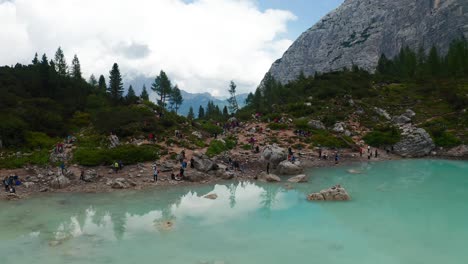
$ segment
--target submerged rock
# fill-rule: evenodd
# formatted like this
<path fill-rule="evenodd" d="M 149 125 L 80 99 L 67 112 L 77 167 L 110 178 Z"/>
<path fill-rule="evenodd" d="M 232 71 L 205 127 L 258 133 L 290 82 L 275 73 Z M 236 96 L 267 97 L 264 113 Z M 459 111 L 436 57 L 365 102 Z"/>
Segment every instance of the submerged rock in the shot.
<path fill-rule="evenodd" d="M 351 199 L 349 195 L 345 189 L 339 185 L 337 185 L 327 189 L 323 190 L 317 193 L 313 193 L 309 195 L 308 195 L 307 199 L 310 201 L 346 201 Z"/>
<path fill-rule="evenodd" d="M 276 175 L 272 174 L 268 174 L 265 172 L 261 172 L 258 177 L 258 178 L 260 181 L 271 182 L 281 182 L 281 178 Z"/>
<path fill-rule="evenodd" d="M 203 197 L 207 199 L 216 200 L 218 198 L 217 194 L 213 193 L 211 194 L 206 195 Z"/>
<path fill-rule="evenodd" d="M 289 179 L 288 178 L 288 182 L 297 183 L 304 183 L 308 181 L 308 177 L 304 174 L 300 174 L 302 175 L 298 175 L 293 177 Z"/>

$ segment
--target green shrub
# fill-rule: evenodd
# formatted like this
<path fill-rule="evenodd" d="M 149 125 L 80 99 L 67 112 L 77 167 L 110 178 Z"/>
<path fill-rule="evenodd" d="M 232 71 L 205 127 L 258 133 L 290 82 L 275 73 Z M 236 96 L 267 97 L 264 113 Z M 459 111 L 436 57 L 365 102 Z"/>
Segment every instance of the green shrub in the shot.
<path fill-rule="evenodd" d="M 250 144 L 244 144 L 240 147 L 244 150 L 251 150 L 252 148 Z"/>
<path fill-rule="evenodd" d="M 309 128 L 308 124 L 308 120 L 304 118 L 300 118 L 302 119 L 298 119 L 294 120 L 294 124 L 296 128 L 296 129 L 303 130 L 308 130 Z"/>
<path fill-rule="evenodd" d="M 311 138 L 311 142 L 316 146 L 326 147 L 335 148 L 343 148 L 347 147 L 347 144 L 341 139 L 330 133 L 326 131 L 315 131 L 314 133 L 313 131 Z"/>
<path fill-rule="evenodd" d="M 58 140 L 56 139 L 51 138 L 47 135 L 44 133 L 40 132 L 36 132 L 26 131 L 25 134 L 26 147 L 33 149 L 40 148 L 51 149 L 55 144 Z"/>
<path fill-rule="evenodd" d="M 369 133 L 363 137 L 363 140 L 368 144 L 372 146 L 377 147 L 389 145 L 393 145 L 400 141 L 401 137 L 400 131 L 397 128 L 393 127 L 377 127 L 375 130 Z"/>
<path fill-rule="evenodd" d="M 288 125 L 283 123 L 272 123 L 268 124 L 268 127 L 273 130 L 283 130 L 288 129 Z"/>
<path fill-rule="evenodd" d="M 212 157 L 221 153 L 225 151 L 227 151 L 235 147 L 237 143 L 234 140 L 230 139 L 226 139 L 224 144 L 222 141 L 218 140 L 212 140 L 206 152 L 206 155 L 210 157 Z"/>
<path fill-rule="evenodd" d="M 204 121 L 202 124 L 202 129 L 210 134 L 221 134 L 223 131 L 224 130 L 220 127 L 213 124 L 209 122 Z"/>
<path fill-rule="evenodd" d="M 150 161 L 158 158 L 158 154 L 159 148 L 155 146 L 149 145 L 141 146 L 127 145 L 123 145 L 112 149 L 105 149 L 91 148 L 81 147 L 75 150 L 74 155 L 74 161 L 81 165 L 88 166 L 109 165 L 116 161 L 121 161 L 125 164 L 134 164 L 140 162 Z"/>
<path fill-rule="evenodd" d="M 434 142 L 436 146 L 442 147 L 446 147 L 448 148 L 457 146 L 461 144 L 462 143 L 460 139 L 459 139 L 451 133 L 446 131 L 444 131 L 444 132 L 436 137 L 434 137 Z"/>
<path fill-rule="evenodd" d="M 45 165 L 49 163 L 49 151 L 46 149 L 44 149 L 40 151 L 35 151 L 30 154 L 32 155 L 24 155 L 19 157 L 13 156 L 8 157 L 4 158 L 0 158 L 0 168 L 12 169 L 15 168 L 20 168 L 28 164 L 33 165 Z"/>

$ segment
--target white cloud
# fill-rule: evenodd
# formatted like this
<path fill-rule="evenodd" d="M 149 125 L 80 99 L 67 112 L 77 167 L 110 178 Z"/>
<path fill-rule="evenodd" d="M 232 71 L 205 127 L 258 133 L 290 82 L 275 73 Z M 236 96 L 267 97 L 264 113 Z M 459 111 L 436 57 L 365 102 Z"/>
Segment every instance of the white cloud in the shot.
<path fill-rule="evenodd" d="M 41 54 L 45 52 L 51 58 L 58 46 L 62 46 L 69 62 L 75 52 L 79 56 L 85 76 L 103 74 L 107 76 L 113 62 L 118 62 L 127 80 L 140 74 L 153 77 L 163 68 L 182 89 L 193 92 L 212 92 L 225 93 L 229 80 L 235 79 L 241 92 L 254 89 L 275 59 L 279 58 L 292 41 L 281 37 L 287 30 L 287 22 L 296 18 L 290 11 L 278 10 L 260 11 L 254 0 L 197 0 L 187 3 L 180 0 L 14 0 L 0 2 L 0 39 L 2 46 L 0 53 L 0 64 L 29 63 L 35 51 Z"/>

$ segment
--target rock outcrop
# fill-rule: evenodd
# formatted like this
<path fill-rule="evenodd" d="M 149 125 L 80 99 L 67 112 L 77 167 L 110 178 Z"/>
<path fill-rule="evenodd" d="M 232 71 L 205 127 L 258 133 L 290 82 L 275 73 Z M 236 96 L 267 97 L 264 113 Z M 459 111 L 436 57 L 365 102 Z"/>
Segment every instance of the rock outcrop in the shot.
<path fill-rule="evenodd" d="M 304 170 L 299 166 L 298 162 L 293 163 L 289 161 L 285 160 L 286 161 L 283 161 L 278 164 L 277 171 L 280 175 L 296 175 L 302 172 Z"/>
<path fill-rule="evenodd" d="M 288 182 L 295 183 L 304 183 L 308 181 L 308 177 L 304 174 L 300 174 L 300 175 L 295 176 L 289 179 L 288 178 Z"/>
<path fill-rule="evenodd" d="M 347 201 L 351 199 L 349 195 L 345 189 L 339 185 L 337 185 L 327 189 L 323 190 L 317 193 L 313 193 L 309 195 L 308 195 L 307 199 L 310 201 Z"/>
<path fill-rule="evenodd" d="M 270 162 L 271 165 L 274 170 L 277 167 L 279 163 L 287 159 L 287 154 L 286 150 L 274 144 L 275 145 L 269 145 L 265 147 L 262 153 L 261 158 L 262 161 Z"/>
<path fill-rule="evenodd" d="M 346 0 L 341 6 L 324 17 L 316 24 L 300 36 L 285 53 L 282 58 L 273 63 L 269 72 L 277 80 L 284 84 L 296 79 L 302 72 L 306 76 L 310 76 L 317 72 L 328 72 L 336 70 L 340 70 L 344 67 L 350 68 L 354 65 L 373 72 L 382 53 L 391 58 L 398 54 L 402 47 L 407 46 L 414 50 L 423 47 L 427 52 L 434 44 L 443 54 L 447 51 L 451 41 L 463 36 L 468 38 L 468 1 L 464 0 L 381 0 L 377 1 L 361 0 Z"/>
<path fill-rule="evenodd" d="M 435 148 L 435 144 L 430 136 L 424 129 L 415 127 L 410 124 L 407 124 L 401 127 L 402 131 L 402 139 L 398 143 L 394 145 L 394 152 L 399 155 L 405 157 L 420 157 L 427 156 Z"/>
<path fill-rule="evenodd" d="M 203 172 L 207 172 L 211 170 L 216 170 L 217 168 L 217 164 L 210 159 L 209 157 L 198 152 L 194 152 L 193 156 L 194 162 L 194 166 L 196 170 Z"/>
<path fill-rule="evenodd" d="M 325 130 L 326 128 L 322 121 L 316 120 L 311 120 L 308 122 L 308 126 L 313 129 L 320 130 Z"/>
<path fill-rule="evenodd" d="M 65 188 L 69 186 L 70 186 L 71 183 L 69 179 L 62 175 L 60 175 L 56 177 L 50 182 L 50 185 L 51 187 L 56 189 Z"/>
<path fill-rule="evenodd" d="M 114 189 L 125 189 L 136 186 L 137 184 L 131 180 L 129 179 L 121 178 L 117 178 L 107 182 L 107 185 L 111 186 Z"/>

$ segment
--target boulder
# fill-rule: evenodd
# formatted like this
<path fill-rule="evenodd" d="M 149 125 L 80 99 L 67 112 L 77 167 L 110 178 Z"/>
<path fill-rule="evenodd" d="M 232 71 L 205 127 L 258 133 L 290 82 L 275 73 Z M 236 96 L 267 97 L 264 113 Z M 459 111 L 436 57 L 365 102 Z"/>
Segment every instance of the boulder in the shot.
<path fill-rule="evenodd" d="M 192 131 L 192 135 L 196 136 L 198 139 L 203 139 L 203 135 L 199 132 L 198 131 L 194 131 L 193 133 Z"/>
<path fill-rule="evenodd" d="M 84 174 L 84 177 L 85 181 L 93 182 L 98 180 L 99 178 L 99 176 L 95 169 L 89 169 L 91 170 L 86 170 Z"/>
<path fill-rule="evenodd" d="M 307 199 L 310 201 L 347 201 L 351 199 L 349 195 L 345 189 L 339 185 L 337 185 L 327 189 L 323 190 L 317 193 L 313 193 L 309 195 L 308 195 Z"/>
<path fill-rule="evenodd" d="M 185 172 L 185 180 L 192 182 L 202 182 L 206 180 L 210 179 L 210 175 L 200 171 L 191 170 L 190 172 Z"/>
<path fill-rule="evenodd" d="M 261 172 L 258 177 L 258 178 L 260 181 L 269 182 L 281 182 L 281 178 L 276 175 L 272 174 L 268 174 L 265 172 Z"/>
<path fill-rule="evenodd" d="M 34 187 L 35 185 L 35 183 L 33 182 L 24 182 L 23 185 L 24 187 L 29 189 L 30 188 Z"/>
<path fill-rule="evenodd" d="M 50 182 L 50 185 L 51 187 L 56 189 L 65 188 L 69 186 L 70 186 L 71 183 L 69 179 L 62 175 L 60 175 L 56 177 Z"/>
<path fill-rule="evenodd" d="M 308 177 L 304 174 L 300 174 L 300 175 L 295 176 L 289 179 L 288 178 L 288 182 L 297 183 L 304 183 L 308 181 Z"/>
<path fill-rule="evenodd" d="M 435 144 L 430 136 L 424 129 L 415 127 L 409 124 L 402 127 L 402 137 L 400 141 L 394 145 L 394 152 L 399 155 L 405 157 L 418 157 L 427 156 L 435 148 Z"/>
<path fill-rule="evenodd" d="M 194 166 L 196 170 L 204 172 L 208 172 L 208 171 L 217 169 L 217 164 L 210 159 L 209 158 L 208 156 L 204 155 L 199 155 L 195 156 L 195 154 L 193 158 L 194 160 Z"/>
<path fill-rule="evenodd" d="M 376 107 L 374 107 L 374 111 L 380 116 L 385 118 L 387 120 L 391 120 L 391 117 L 386 110 Z"/>
<path fill-rule="evenodd" d="M 302 172 L 304 170 L 299 166 L 298 162 L 293 163 L 289 161 L 285 160 L 285 161 L 280 162 L 277 168 L 279 174 L 284 175 L 296 175 Z"/>
<path fill-rule="evenodd" d="M 121 178 L 117 178 L 107 182 L 107 185 L 109 185 L 114 189 L 125 189 L 136 186 L 137 184 L 133 181 L 129 179 Z"/>
<path fill-rule="evenodd" d="M 111 135 L 108 137 L 110 144 L 110 148 L 114 148 L 120 145 L 120 143 L 119 138 L 115 135 Z"/>
<path fill-rule="evenodd" d="M 468 157 L 468 145 L 459 145 L 461 146 L 454 147 L 447 151 L 447 156 L 456 157 Z"/>
<path fill-rule="evenodd" d="M 213 193 L 211 194 L 206 195 L 203 197 L 207 199 L 216 200 L 218 198 L 217 194 Z"/>
<path fill-rule="evenodd" d="M 345 131 L 346 126 L 345 123 L 341 122 L 336 122 L 338 123 L 334 123 L 336 124 L 334 125 L 332 130 L 337 133 L 344 133 Z"/>
<path fill-rule="evenodd" d="M 313 129 L 320 130 L 325 130 L 326 128 L 325 126 L 321 121 L 317 120 L 311 120 L 308 122 L 308 126 Z"/>
<path fill-rule="evenodd" d="M 273 169 L 277 168 L 278 164 L 283 161 L 287 159 L 287 154 L 286 150 L 280 147 L 275 144 L 271 145 L 269 145 L 265 147 L 261 155 L 261 160 L 263 161 L 270 162 L 271 165 Z"/>

